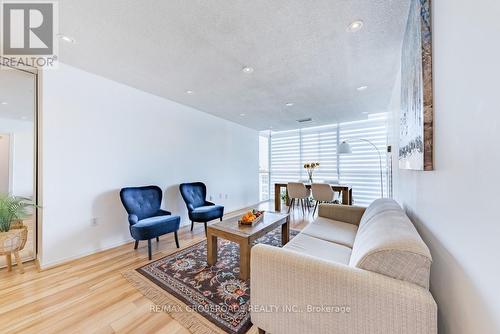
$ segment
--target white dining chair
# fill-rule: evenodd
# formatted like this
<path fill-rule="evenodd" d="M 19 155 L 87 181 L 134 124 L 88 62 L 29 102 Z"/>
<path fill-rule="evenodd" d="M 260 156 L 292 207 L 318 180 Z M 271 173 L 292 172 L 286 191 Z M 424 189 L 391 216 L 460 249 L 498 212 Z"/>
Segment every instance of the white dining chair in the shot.
<path fill-rule="evenodd" d="M 305 204 L 306 199 L 310 197 L 310 190 L 305 187 L 304 183 L 298 182 L 289 182 L 287 185 L 288 196 L 290 200 L 290 204 L 288 212 L 299 202 L 302 208 L 303 214 L 305 214 L 306 202 Z"/>
<path fill-rule="evenodd" d="M 336 193 L 332 188 L 330 184 L 320 183 L 313 183 L 311 187 L 313 200 L 317 201 L 314 207 L 313 213 L 313 217 L 315 213 L 319 204 L 322 203 L 331 203 L 335 201 L 336 197 L 338 198 L 339 194 Z"/>

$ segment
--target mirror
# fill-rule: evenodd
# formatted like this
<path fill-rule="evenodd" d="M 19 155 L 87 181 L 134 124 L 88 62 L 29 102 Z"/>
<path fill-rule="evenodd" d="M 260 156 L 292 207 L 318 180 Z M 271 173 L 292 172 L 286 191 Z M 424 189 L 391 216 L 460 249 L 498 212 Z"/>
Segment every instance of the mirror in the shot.
<path fill-rule="evenodd" d="M 27 71 L 1 66 L 0 71 L 0 187 L 0 193 L 30 198 L 35 202 L 35 167 L 35 146 L 36 88 L 36 75 Z M 32 260 L 36 255 L 36 219 L 33 209 L 31 215 L 23 219 L 23 223 L 28 229 L 28 238 L 25 246 L 20 254 L 23 261 Z M 1 256 L 0 261 L 0 267 L 5 266 L 5 257 Z"/>

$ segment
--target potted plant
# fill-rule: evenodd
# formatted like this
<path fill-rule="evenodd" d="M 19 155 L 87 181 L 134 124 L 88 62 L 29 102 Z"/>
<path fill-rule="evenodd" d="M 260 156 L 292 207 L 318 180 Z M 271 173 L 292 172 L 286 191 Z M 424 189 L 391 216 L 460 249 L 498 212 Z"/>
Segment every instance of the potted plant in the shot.
<path fill-rule="evenodd" d="M 284 192 L 281 192 L 280 196 L 282 201 L 287 205 L 288 205 L 289 201 L 288 193 L 286 191 L 282 191 Z"/>
<path fill-rule="evenodd" d="M 26 243 L 27 237 L 27 227 L 22 224 L 22 219 L 28 217 L 28 208 L 36 206 L 29 198 L 27 198 L 0 194 L 0 255 L 5 255 L 7 259 L 8 270 L 11 271 L 11 255 L 14 254 L 17 264 L 23 273 L 22 263 L 18 252 L 23 249 Z"/>

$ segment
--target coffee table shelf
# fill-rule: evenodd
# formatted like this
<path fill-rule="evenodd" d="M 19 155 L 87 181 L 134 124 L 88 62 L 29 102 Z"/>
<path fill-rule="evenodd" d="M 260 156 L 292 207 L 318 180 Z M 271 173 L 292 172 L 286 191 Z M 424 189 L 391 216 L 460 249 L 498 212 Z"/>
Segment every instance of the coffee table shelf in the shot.
<path fill-rule="evenodd" d="M 273 212 L 265 212 L 262 221 L 254 225 L 240 225 L 238 222 L 239 217 L 230 218 L 208 226 L 207 233 L 207 261 L 209 265 L 214 265 L 217 261 L 217 238 L 222 238 L 240 244 L 240 279 L 244 280 L 248 280 L 250 275 L 250 266 L 251 248 L 254 241 L 281 226 L 282 230 L 282 244 L 285 245 L 289 240 L 290 227 L 289 224 L 289 214 Z"/>

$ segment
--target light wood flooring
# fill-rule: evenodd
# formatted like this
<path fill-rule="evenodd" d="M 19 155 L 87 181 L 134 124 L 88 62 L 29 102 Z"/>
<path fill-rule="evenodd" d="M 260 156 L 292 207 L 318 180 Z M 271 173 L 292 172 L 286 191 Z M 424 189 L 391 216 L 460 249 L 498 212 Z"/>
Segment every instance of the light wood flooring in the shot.
<path fill-rule="evenodd" d="M 132 242 L 127 244 L 73 261 L 54 268 L 39 272 L 33 262 L 25 264 L 25 274 L 19 274 L 14 266 L 13 272 L 8 272 L 4 269 L 0 270 L 0 334 L 12 333 L 142 333 L 190 333 L 166 313 L 155 313 L 150 311 L 151 302 L 127 282 L 121 275 L 122 271 L 138 267 L 147 263 L 147 242 L 141 242 L 139 249 L 135 251 Z M 179 232 L 181 248 L 205 238 L 203 224 L 196 224 L 192 233 L 189 226 L 182 227 Z M 159 243 L 153 242 L 153 261 L 176 251 L 173 233 L 162 237 Z M 305 216 L 297 210 L 291 215 L 291 229 L 301 229 L 312 220 L 312 213 Z M 272 203 L 263 203 L 258 208 L 269 210 Z M 251 332 L 257 332 L 254 327 Z"/>

